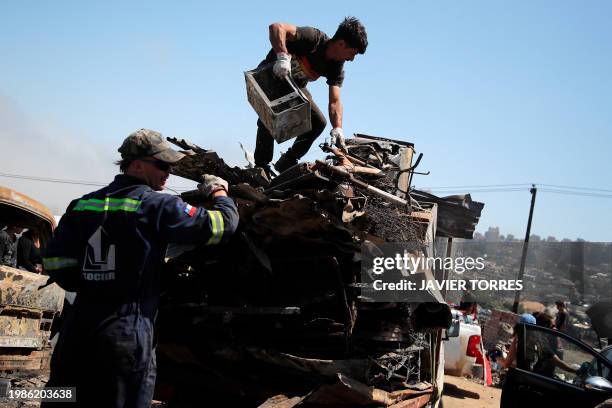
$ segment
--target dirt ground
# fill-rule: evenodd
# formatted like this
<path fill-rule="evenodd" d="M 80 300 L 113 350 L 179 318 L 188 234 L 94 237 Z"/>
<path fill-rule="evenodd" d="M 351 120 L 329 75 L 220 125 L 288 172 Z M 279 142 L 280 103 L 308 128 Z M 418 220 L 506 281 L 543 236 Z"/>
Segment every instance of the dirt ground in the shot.
<path fill-rule="evenodd" d="M 460 377 L 445 375 L 445 382 L 443 394 L 443 404 L 444 408 L 498 408 L 500 404 L 501 393 L 501 389 L 493 387 L 485 387 L 473 381 Z M 48 373 L 44 372 L 37 375 L 26 373 L 23 376 L 15 375 L 6 376 L 11 379 L 12 387 L 21 387 L 25 388 L 36 387 L 43 387 L 48 377 Z M 37 402 L 20 402 L 16 401 L 10 402 L 8 400 L 0 398 L 0 407 L 5 408 L 35 408 L 41 405 Z M 154 404 L 154 407 L 164 406 Z"/>
<path fill-rule="evenodd" d="M 43 388 L 48 380 L 49 372 L 45 370 L 43 371 L 24 371 L 18 372 L 0 372 L 0 380 L 4 381 L 9 380 L 12 388 Z M 11 400 L 7 398 L 0 397 L 0 408 L 36 408 L 40 407 L 40 402 L 34 401 Z"/>
<path fill-rule="evenodd" d="M 501 394 L 501 389 L 493 387 L 486 387 L 465 378 L 445 375 L 445 382 L 443 394 L 443 404 L 444 408 L 497 408 L 500 406 Z"/>

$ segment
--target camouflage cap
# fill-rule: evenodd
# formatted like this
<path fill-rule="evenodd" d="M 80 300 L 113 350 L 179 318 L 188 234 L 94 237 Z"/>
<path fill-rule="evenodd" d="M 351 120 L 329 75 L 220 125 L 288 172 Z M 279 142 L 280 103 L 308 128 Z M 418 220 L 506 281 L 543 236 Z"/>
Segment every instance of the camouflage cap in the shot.
<path fill-rule="evenodd" d="M 123 159 L 136 159 L 144 157 L 151 156 L 159 160 L 169 163 L 175 163 L 181 159 L 186 155 L 172 149 L 172 147 L 160 133 L 149 129 L 141 129 L 129 135 L 118 150 L 120 152 Z"/>

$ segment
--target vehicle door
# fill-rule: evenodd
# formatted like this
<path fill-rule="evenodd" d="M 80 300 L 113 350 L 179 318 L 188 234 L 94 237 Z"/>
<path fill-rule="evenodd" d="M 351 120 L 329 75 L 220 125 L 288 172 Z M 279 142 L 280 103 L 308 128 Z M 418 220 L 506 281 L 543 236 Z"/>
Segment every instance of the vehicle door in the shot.
<path fill-rule="evenodd" d="M 566 334 L 552 329 L 522 323 L 518 328 L 517 367 L 509 369 L 502 393 L 501 408 L 561 406 L 574 407 L 592 407 L 612 396 L 612 362 L 604 356 L 580 341 Z"/>

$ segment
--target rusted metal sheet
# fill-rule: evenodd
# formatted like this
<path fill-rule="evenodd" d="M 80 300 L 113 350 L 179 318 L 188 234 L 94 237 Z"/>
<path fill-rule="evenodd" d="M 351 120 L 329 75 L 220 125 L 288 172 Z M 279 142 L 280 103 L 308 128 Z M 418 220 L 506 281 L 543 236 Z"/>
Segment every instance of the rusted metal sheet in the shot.
<path fill-rule="evenodd" d="M 270 398 L 257 408 L 291 408 L 305 406 L 310 406 L 306 397 L 294 397 L 290 398 L 282 394 Z M 431 390 L 424 391 L 411 391 L 414 393 L 408 398 L 410 398 L 388 406 L 390 408 L 420 408 L 426 406 L 431 398 Z M 335 401 L 331 404 L 324 403 L 325 406 L 342 407 L 350 407 L 359 406 L 352 403 L 346 399 L 340 399 L 339 401 Z M 371 404 L 367 404 L 367 406 L 372 406 Z M 338 397 L 343 398 L 343 396 Z"/>
<path fill-rule="evenodd" d="M 48 276 L 33 273 L 5 266 L 0 266 L 0 307 L 5 308 L 10 307 L 14 308 L 18 307 L 26 309 L 54 313 L 60 312 L 62 308 L 64 295 L 64 291 L 55 284 L 48 286 L 41 290 L 38 289 L 47 282 Z"/>
<path fill-rule="evenodd" d="M 172 174 L 198 182 L 202 181 L 201 174 L 215 174 L 227 180 L 230 185 L 242 183 L 247 183 L 253 186 L 266 186 L 270 181 L 261 169 L 242 169 L 238 167 L 231 167 L 224 162 L 215 151 L 204 149 L 184 139 L 168 138 L 168 141 L 174 144 L 183 150 L 187 155 L 174 166 L 171 171 Z"/>
<path fill-rule="evenodd" d="M 429 401 L 429 396 L 432 392 L 431 388 L 423 390 L 412 390 L 408 389 L 395 392 L 388 392 L 374 387 L 368 386 L 362 383 L 344 375 L 338 374 L 335 383 L 328 385 L 324 385 L 305 397 L 304 403 L 325 406 L 343 407 L 374 406 L 383 406 L 387 407 L 394 406 L 420 407 L 420 401 Z M 409 403 L 406 405 L 398 405 L 401 403 Z M 413 400 L 413 396 L 420 396 Z"/>
<path fill-rule="evenodd" d="M 425 407 L 430 400 L 432 395 L 422 395 L 415 398 L 403 401 L 393 405 L 388 408 L 418 408 Z"/>
<path fill-rule="evenodd" d="M 414 189 L 411 193 L 412 197 L 420 201 L 435 203 L 438 205 L 438 213 L 437 236 L 444 237 L 472 239 L 476 226 L 479 221 L 482 211 L 484 207 L 484 203 L 478 202 L 472 200 L 470 194 L 450 196 L 448 197 L 438 197 L 432 194 Z"/>
<path fill-rule="evenodd" d="M 46 348 L 42 350 L 38 350 L 22 352 L 0 353 L 0 371 L 15 370 L 38 370 L 48 368 L 50 360 L 51 352 L 51 348 Z"/>
<path fill-rule="evenodd" d="M 34 348 L 39 348 L 43 346 L 46 338 L 41 336 L 40 327 L 40 316 L 33 316 L 30 314 L 7 315 L 4 309 L 0 315 L 0 334 L 0 348 L 5 347 Z"/>
<path fill-rule="evenodd" d="M 299 405 L 303 398 L 304 397 L 297 397 L 289 398 L 284 395 L 276 395 L 278 396 L 271 397 L 257 408 L 292 408 Z"/>
<path fill-rule="evenodd" d="M 0 266 L 0 358 L 4 356 L 6 349 L 39 349 L 46 345 L 49 337 L 52 319 L 63 309 L 64 291 L 56 285 L 51 285 L 39 291 L 39 287 L 45 284 L 49 277 L 4 266 Z"/>

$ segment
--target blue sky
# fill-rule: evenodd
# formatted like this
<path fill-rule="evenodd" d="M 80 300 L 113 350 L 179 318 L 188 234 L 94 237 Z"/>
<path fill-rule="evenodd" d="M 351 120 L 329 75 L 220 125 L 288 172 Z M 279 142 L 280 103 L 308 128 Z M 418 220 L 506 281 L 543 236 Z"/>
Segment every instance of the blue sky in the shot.
<path fill-rule="evenodd" d="M 347 64 L 342 96 L 345 108 L 345 133 L 358 132 L 412 141 L 424 156 L 419 168 L 432 174 L 413 179 L 417 187 L 463 186 L 537 183 L 611 189 L 612 99 L 612 3 L 604 1 L 577 2 L 561 1 L 513 2 L 508 1 L 372 2 L 309 2 L 307 6 L 292 2 L 111 2 L 31 2 L 5 1 L 0 4 L 0 133 L 2 140 L 2 173 L 106 182 L 115 172 L 116 149 L 128 133 L 142 127 L 156 129 L 168 136 L 184 137 L 203 147 L 215 149 L 231 164 L 244 165 L 238 142 L 254 148 L 256 116 L 246 100 L 243 72 L 256 66 L 269 49 L 267 24 L 276 21 L 315 26 L 332 35 L 343 16 L 356 15 L 367 27 L 370 44 L 366 54 Z M 575 196 L 540 192 L 537 199 L 532 230 L 537 235 L 612 241 L 612 198 Z M 498 225 L 503 233 L 524 234 L 530 198 L 527 187 L 522 191 L 473 193 L 473 199 L 487 203 L 478 230 Z M 87 186 L 51 184 L 0 177 L 0 183 L 40 199 L 60 214 L 71 198 L 93 189 Z M 326 111 L 327 87 L 323 80 L 308 85 L 320 107 Z M 322 155 L 315 146 L 305 159 L 312 160 Z M 276 146 L 276 157 L 291 144 Z M 188 185 L 178 180 L 172 180 L 174 187 Z M 456 192 L 470 192 L 471 188 L 457 188 Z"/>

